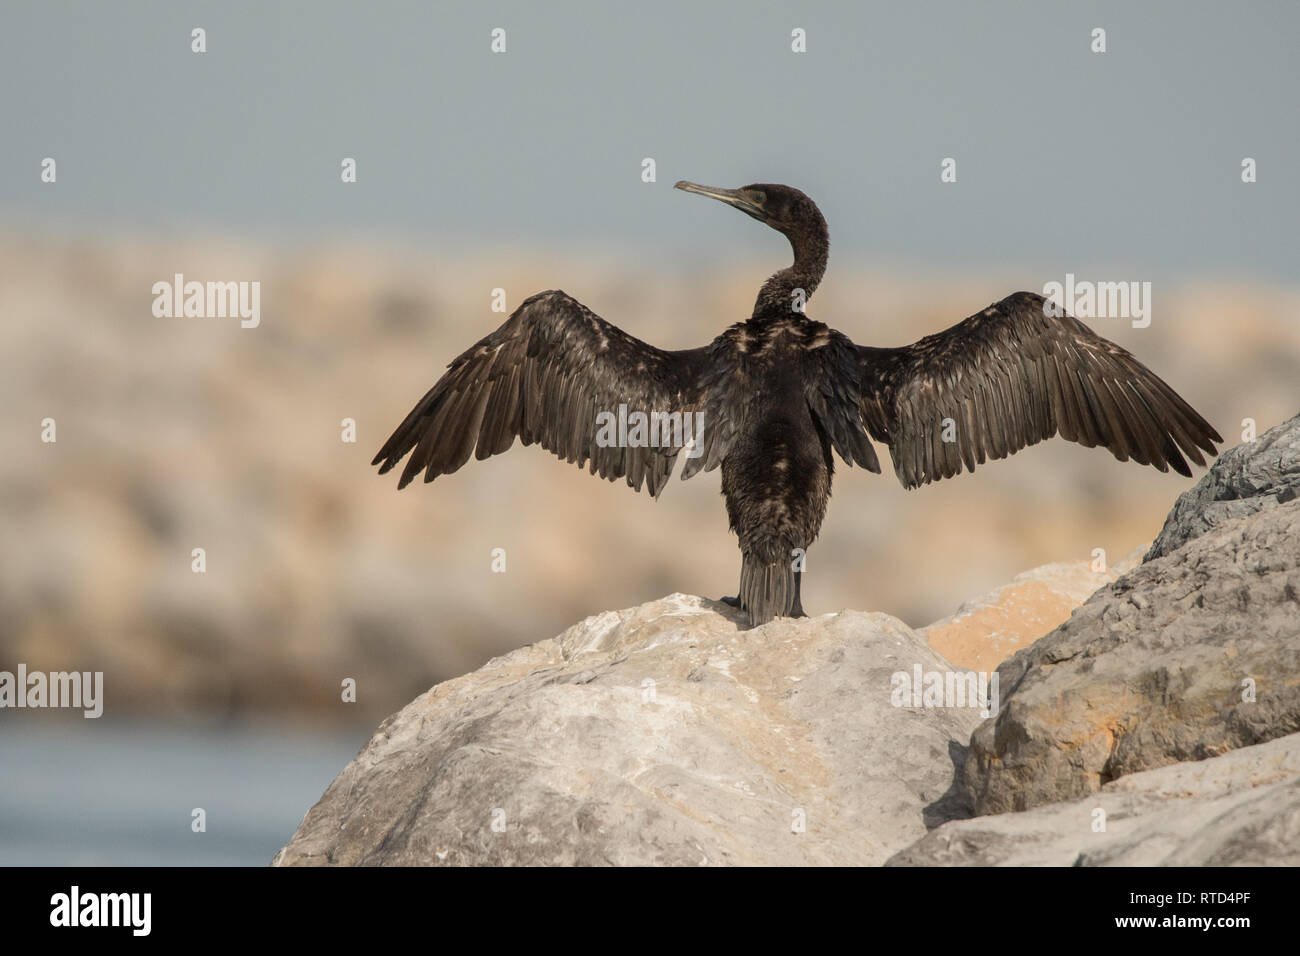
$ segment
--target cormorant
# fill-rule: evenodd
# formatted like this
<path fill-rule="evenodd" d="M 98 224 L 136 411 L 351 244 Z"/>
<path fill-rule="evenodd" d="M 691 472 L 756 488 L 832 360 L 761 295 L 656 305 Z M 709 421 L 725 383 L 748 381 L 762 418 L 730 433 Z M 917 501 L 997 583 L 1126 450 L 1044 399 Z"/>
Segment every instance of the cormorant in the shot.
<path fill-rule="evenodd" d="M 623 447 L 598 439 L 601 423 L 620 406 L 647 414 L 703 413 L 703 432 L 688 446 L 682 478 L 722 466 L 722 494 L 743 556 L 738 597 L 724 599 L 747 612 L 750 625 L 804 613 L 801 604 L 802 556 L 818 534 L 832 488 L 832 448 L 846 463 L 881 472 L 871 439 L 888 445 L 898 478 L 907 489 L 952 476 L 1059 434 L 1071 442 L 1108 448 L 1116 458 L 1191 475 L 1185 456 L 1201 467 L 1224 439 L 1175 391 L 1125 350 L 1030 292 L 1017 292 L 945 330 L 898 349 L 861 346 L 802 312 L 826 270 L 829 242 L 826 220 L 808 195 L 787 185 L 755 184 L 732 190 L 681 182 L 675 188 L 721 200 L 785 235 L 793 248 L 794 263 L 765 280 L 748 320 L 732 325 L 707 346 L 681 351 L 663 351 L 621 331 L 560 290 L 543 292 L 525 300 L 502 326 L 465 351 L 408 414 L 372 461 L 385 474 L 411 452 L 398 484 L 401 489 L 422 471 L 426 482 L 459 469 L 473 452 L 479 460 L 505 451 L 519 438 L 600 475 L 659 496 L 683 447 Z"/>

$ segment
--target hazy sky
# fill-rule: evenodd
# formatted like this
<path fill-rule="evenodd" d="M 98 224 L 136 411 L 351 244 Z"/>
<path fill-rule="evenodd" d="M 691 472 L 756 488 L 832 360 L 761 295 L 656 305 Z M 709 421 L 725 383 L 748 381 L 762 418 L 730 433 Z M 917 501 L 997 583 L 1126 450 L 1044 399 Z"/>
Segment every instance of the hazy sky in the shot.
<path fill-rule="evenodd" d="M 1296 277 L 1300 204 L 1300 3 L 994 3 L 717 3 L 665 0 L 636 4 L 372 2 L 5 2 L 0 29 L 0 213 L 15 226 L 326 238 L 409 234 L 433 240 L 655 244 L 667 255 L 704 259 L 771 249 L 771 239 L 746 218 L 670 188 L 679 177 L 722 186 L 781 180 L 801 187 L 823 205 L 835 248 L 882 261 L 944 267 L 1028 263 L 1054 272 L 1112 265 L 1134 279 L 1160 273 Z M 357 158 L 359 183 L 340 183 L 340 159 Z M 1258 183 L 1241 183 L 1242 157 L 1258 161 Z M 57 160 L 57 184 L 38 181 L 45 156 Z M 190 52 L 190 30 L 206 28 L 207 53 Z M 657 160 L 658 183 L 641 183 L 642 158 Z M 956 158 L 957 183 L 939 182 L 943 158 Z M 1092 28 L 1106 28 L 1107 53 L 1090 52 Z M 507 53 L 489 51 L 492 28 L 506 29 Z M 791 29 L 807 30 L 807 53 L 791 53 Z"/>

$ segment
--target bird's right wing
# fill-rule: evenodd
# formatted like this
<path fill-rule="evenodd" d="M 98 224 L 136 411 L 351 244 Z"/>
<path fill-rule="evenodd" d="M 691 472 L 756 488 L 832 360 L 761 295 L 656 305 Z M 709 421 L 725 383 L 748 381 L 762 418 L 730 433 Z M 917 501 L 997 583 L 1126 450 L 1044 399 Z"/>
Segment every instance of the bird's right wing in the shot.
<path fill-rule="evenodd" d="M 385 474 L 410 453 L 398 485 L 404 487 L 423 470 L 426 483 L 460 468 L 474 451 L 479 460 L 508 450 L 517 436 L 526 445 L 536 442 L 559 457 L 610 480 L 622 477 L 637 491 L 645 482 L 656 497 L 670 476 L 680 447 L 627 446 L 600 440 L 602 411 L 618 416 L 620 404 L 631 412 L 687 415 L 701 410 L 707 400 L 711 347 L 682 351 L 662 351 L 618 329 L 563 292 L 549 291 L 527 298 L 502 326 L 459 356 L 392 434 L 372 462 Z M 706 428 L 696 460 L 701 464 L 724 455 L 731 431 L 724 427 Z M 682 436 L 693 423 L 683 423 Z"/>
<path fill-rule="evenodd" d="M 1021 291 L 944 331 L 900 348 L 859 347 L 837 333 L 821 363 L 828 370 L 843 367 L 851 350 L 856 357 L 860 404 L 851 410 L 843 399 L 833 406 L 844 423 L 855 422 L 889 447 L 899 481 L 908 489 L 973 469 L 987 459 L 1000 459 L 1056 434 L 1085 446 L 1106 446 L 1119 461 L 1129 460 L 1190 476 L 1185 456 L 1203 467 L 1202 450 L 1213 457 L 1223 439 L 1184 399 L 1125 349 L 1101 337 L 1072 316 L 1049 314 L 1043 296 Z M 833 381 L 842 393 L 846 375 L 840 371 Z"/>

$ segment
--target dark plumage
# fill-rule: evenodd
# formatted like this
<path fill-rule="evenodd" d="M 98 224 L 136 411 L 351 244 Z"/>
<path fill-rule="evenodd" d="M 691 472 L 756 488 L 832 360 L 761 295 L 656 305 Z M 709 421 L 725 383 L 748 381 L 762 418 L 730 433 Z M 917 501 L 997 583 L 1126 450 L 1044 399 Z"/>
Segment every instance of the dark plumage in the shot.
<path fill-rule="evenodd" d="M 676 187 L 724 201 L 782 233 L 791 243 L 795 262 L 763 283 L 750 320 L 729 327 L 708 346 L 682 351 L 663 351 L 622 332 L 561 291 L 544 292 L 525 300 L 503 325 L 458 357 L 390 437 L 373 461 L 385 474 L 410 454 L 398 485 L 404 487 L 423 471 L 425 482 L 459 469 L 473 452 L 479 460 L 506 451 L 518 436 L 601 476 L 659 496 L 682 448 L 600 446 L 598 415 L 621 405 L 644 413 L 703 412 L 699 457 L 687 457 L 682 476 L 722 466 L 722 492 L 743 559 L 737 603 L 755 626 L 782 615 L 800 615 L 801 555 L 817 536 L 832 488 L 832 448 L 846 463 L 881 472 L 871 438 L 888 445 L 899 480 L 910 489 L 1006 456 L 1056 434 L 1089 447 L 1103 445 L 1117 458 L 1191 475 L 1187 459 L 1202 467 L 1223 438 L 1171 388 L 1130 354 L 1072 317 L 1048 315 L 1043 297 L 1026 291 L 1012 295 L 942 332 L 901 348 L 864 347 L 801 313 L 825 272 L 829 243 L 825 221 L 814 203 L 797 188 L 759 183 L 731 191 L 681 182 Z"/>

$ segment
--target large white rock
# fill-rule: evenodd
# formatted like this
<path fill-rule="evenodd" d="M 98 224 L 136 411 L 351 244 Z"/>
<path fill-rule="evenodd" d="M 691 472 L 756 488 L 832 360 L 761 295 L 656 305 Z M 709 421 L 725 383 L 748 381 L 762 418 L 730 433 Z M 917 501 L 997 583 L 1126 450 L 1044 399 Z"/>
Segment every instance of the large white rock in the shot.
<path fill-rule="evenodd" d="M 560 635 L 495 659 L 474 673 L 437 685 L 387 721 L 311 810 L 276 864 L 878 864 L 961 810 L 953 795 L 954 765 L 979 718 L 977 709 L 894 707 L 891 678 L 898 671 L 948 672 L 951 668 L 912 629 L 884 613 L 846 612 L 740 630 L 737 616 L 725 605 L 679 594 L 635 608 L 593 616 Z"/>

